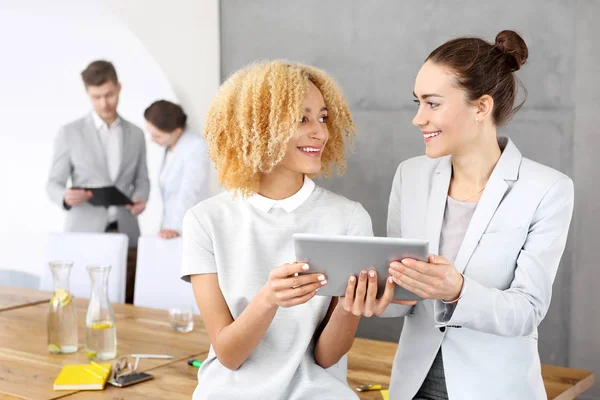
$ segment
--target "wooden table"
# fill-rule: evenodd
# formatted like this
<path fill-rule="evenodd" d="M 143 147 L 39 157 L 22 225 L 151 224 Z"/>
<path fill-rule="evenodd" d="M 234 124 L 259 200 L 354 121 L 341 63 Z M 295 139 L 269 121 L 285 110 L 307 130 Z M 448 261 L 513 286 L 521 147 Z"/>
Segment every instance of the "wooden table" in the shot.
<path fill-rule="evenodd" d="M 348 354 L 348 383 L 356 392 L 356 388 L 368 384 L 381 384 L 383 388 L 387 389 L 389 387 L 391 371 L 394 357 L 396 352 L 397 343 L 387 342 L 358 338 L 356 338 L 352 348 Z M 361 399 L 381 399 L 381 394 L 377 391 L 369 391 L 358 394 Z"/>
<path fill-rule="evenodd" d="M 49 302 L 49 301 L 53 293 L 43 291 L 6 286 L 0 285 L 0 312 L 22 307 Z"/>
<path fill-rule="evenodd" d="M 380 383 L 385 389 L 389 386 L 391 370 L 395 353 L 397 348 L 397 343 L 385 342 L 357 338 L 348 356 L 348 383 L 352 388 L 371 383 Z M 543 364 L 541 370 L 548 399 L 555 400 L 572 400 L 592 387 L 594 383 L 594 372 Z M 368 392 L 359 394 L 361 399 L 381 399 L 380 392 Z"/>
<path fill-rule="evenodd" d="M 118 388 L 107 385 L 104 391 L 89 392 L 79 392 L 63 397 L 66 400 L 90 400 L 113 399 L 144 399 L 153 400 L 176 399 L 190 399 L 197 385 L 197 379 L 198 369 L 188 365 L 186 360 L 180 360 L 157 368 L 151 369 L 150 372 L 154 377 L 152 380 L 125 388 Z M 202 360 L 207 356 L 206 352 L 193 357 Z"/>
<path fill-rule="evenodd" d="M 46 317 L 47 307 L 46 303 L 0 312 L 0 393 L 34 399 L 52 399 L 75 393 L 74 391 L 53 391 L 53 381 L 65 364 L 88 363 L 84 350 L 85 334 L 85 317 L 88 301 L 84 299 L 74 299 L 78 315 L 79 329 L 79 351 L 73 354 L 59 355 L 49 354 L 47 350 L 46 329 Z M 196 326 L 193 332 L 185 334 L 175 332 L 170 328 L 167 311 L 143 308 L 124 304 L 114 304 L 117 330 L 118 357 L 134 353 L 169 354 L 176 358 L 170 360 L 140 359 L 139 370 L 143 371 L 167 365 L 177 361 L 184 361 L 200 354 L 206 354 L 209 347 L 208 336 L 199 317 L 196 317 Z"/>
<path fill-rule="evenodd" d="M 594 372 L 551 365 L 542 364 L 542 374 L 547 395 L 549 399 L 558 400 L 571 400 L 588 390 L 594 385 L 595 376 Z"/>
<path fill-rule="evenodd" d="M 168 321 L 167 311 L 138 307 L 122 304 L 114 304 L 118 339 L 118 357 L 134 353 L 171 354 L 176 358 L 169 360 L 157 360 L 141 359 L 139 367 L 143 371 L 150 371 L 155 379 L 126 388 L 116 388 L 108 385 L 104 391 L 53 391 L 52 384 L 64 364 L 87 362 L 84 351 L 84 323 L 88 300 L 74 299 L 79 317 L 79 337 L 80 349 L 77 353 L 69 355 L 52 355 L 47 352 L 45 317 L 47 309 L 46 298 L 41 305 L 32 299 L 37 295 L 43 298 L 43 292 L 34 293 L 24 292 L 26 303 L 13 305 L 10 309 L 0 312 L 0 400 L 64 398 L 68 400 L 75 399 L 172 399 L 189 398 L 195 389 L 197 381 L 197 369 L 187 365 L 187 358 L 205 359 L 209 348 L 207 333 L 200 318 L 196 317 L 194 331 L 186 334 L 177 333 L 171 330 Z M 370 383 L 380 383 L 387 389 L 397 344 L 357 338 L 348 356 L 348 383 L 353 388 Z M 591 387 L 594 381 L 594 372 L 553 366 L 542 365 L 542 373 L 549 400 L 571 400 Z M 359 393 L 360 399 L 382 399 L 379 391 Z"/>

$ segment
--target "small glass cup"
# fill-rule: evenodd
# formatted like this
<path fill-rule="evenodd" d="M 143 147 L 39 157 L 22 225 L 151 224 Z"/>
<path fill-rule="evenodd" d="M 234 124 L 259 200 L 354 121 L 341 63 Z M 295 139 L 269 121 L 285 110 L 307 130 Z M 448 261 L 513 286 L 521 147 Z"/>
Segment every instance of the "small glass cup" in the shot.
<path fill-rule="evenodd" d="M 180 307 L 178 308 L 171 308 L 169 311 L 169 321 L 172 328 L 175 332 L 186 333 L 192 331 L 194 327 L 193 313 L 191 307 Z"/>

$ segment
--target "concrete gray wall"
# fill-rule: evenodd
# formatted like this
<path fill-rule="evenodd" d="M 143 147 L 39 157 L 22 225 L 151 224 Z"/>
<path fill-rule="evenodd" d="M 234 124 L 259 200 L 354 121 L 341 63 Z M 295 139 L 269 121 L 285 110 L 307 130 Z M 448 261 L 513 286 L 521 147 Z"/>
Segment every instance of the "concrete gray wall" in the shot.
<path fill-rule="evenodd" d="M 600 314 L 598 305 L 600 301 L 599 275 L 600 275 L 598 251 L 600 242 L 600 166 L 597 155 L 600 148 L 600 54 L 600 26 L 597 21 L 600 14 L 600 1 L 578 1 L 576 8 L 576 25 L 575 29 L 576 41 L 573 45 L 576 52 L 574 63 L 576 67 L 574 84 L 575 104 L 574 148 L 575 206 L 574 224 L 571 237 L 572 251 L 570 321 L 568 335 L 569 363 L 572 367 L 597 371 L 596 381 L 600 381 Z M 600 399 L 600 387 L 598 383 L 593 390 L 581 397 L 583 399 Z"/>
<path fill-rule="evenodd" d="M 509 0 L 501 2 L 466 0 L 455 2 L 434 1 L 414 2 L 341 0 L 289 2 L 273 0 L 221 0 L 221 51 L 223 79 L 249 62 L 264 59 L 284 58 L 321 67 L 333 75 L 344 89 L 360 135 L 346 175 L 320 184 L 362 203 L 372 216 L 376 235 L 384 236 L 388 197 L 394 172 L 399 162 L 424 152 L 421 134 L 410 124 L 416 110 L 412 100 L 414 78 L 428 53 L 448 39 L 463 35 L 477 35 L 492 41 L 500 30 L 513 29 L 522 34 L 531 51 L 528 63 L 518 74 L 528 91 L 528 99 L 524 107 L 501 133 L 512 138 L 525 156 L 558 169 L 575 178 L 577 207 L 570 238 L 555 284 L 552 305 L 540 329 L 540 353 L 543 362 L 596 370 L 600 372 L 600 325 L 595 308 L 600 292 L 596 287 L 594 247 L 598 240 L 588 233 L 599 233 L 600 214 L 594 196 L 598 191 L 599 167 L 593 156 L 600 147 L 600 126 L 598 68 L 600 51 L 597 40 L 600 30 L 594 20 L 600 13 L 599 1 L 528 1 Z M 402 320 L 372 318 L 361 321 L 358 336 L 397 341 L 402 325 Z"/>

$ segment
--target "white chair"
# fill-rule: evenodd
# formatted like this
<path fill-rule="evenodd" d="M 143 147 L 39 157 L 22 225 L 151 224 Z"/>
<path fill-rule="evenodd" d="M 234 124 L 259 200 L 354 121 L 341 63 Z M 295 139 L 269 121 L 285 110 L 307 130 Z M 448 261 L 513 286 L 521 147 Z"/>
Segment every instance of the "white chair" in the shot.
<path fill-rule="evenodd" d="M 22 271 L 7 269 L 0 269 L 0 285 L 32 289 L 39 289 L 39 284 L 40 279 L 38 276 Z"/>
<path fill-rule="evenodd" d="M 194 297 L 191 285 L 181 280 L 180 275 L 182 252 L 182 238 L 162 239 L 157 236 L 143 236 L 138 239 L 136 274 L 134 298 L 134 305 L 160 309 L 177 308 L 183 306 L 191 307 L 195 314 L 199 313 Z"/>
<path fill-rule="evenodd" d="M 74 262 L 70 276 L 70 291 L 75 297 L 90 298 L 91 283 L 86 266 L 94 264 L 103 264 L 110 265 L 111 269 L 108 280 L 108 293 L 110 302 L 125 303 L 126 274 L 127 270 L 128 237 L 124 234 L 118 233 L 51 233 L 48 237 L 48 245 L 46 253 L 46 264 L 41 277 L 40 289 L 53 291 L 53 281 L 48 262 L 62 260 Z"/>

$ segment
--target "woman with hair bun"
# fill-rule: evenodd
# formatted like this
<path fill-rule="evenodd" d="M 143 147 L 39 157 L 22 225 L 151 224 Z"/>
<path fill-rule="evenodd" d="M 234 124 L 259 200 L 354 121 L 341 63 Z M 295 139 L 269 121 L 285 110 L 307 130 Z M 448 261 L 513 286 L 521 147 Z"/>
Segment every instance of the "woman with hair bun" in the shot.
<path fill-rule="evenodd" d="M 427 155 L 403 161 L 396 171 L 389 203 L 388 236 L 429 239 L 431 254 L 427 263 L 409 259 L 391 263 L 389 271 L 396 283 L 425 299 L 414 306 L 388 306 L 388 315 L 406 315 L 391 376 L 390 398 L 396 400 L 425 399 L 477 400 L 488 399 L 546 399 L 538 350 L 538 328 L 550 305 L 552 286 L 566 242 L 573 209 L 573 181 L 562 173 L 523 157 L 511 139 L 497 136 L 497 127 L 506 124 L 523 103 L 514 107 L 518 80 L 514 73 L 527 61 L 528 50 L 524 40 L 514 31 L 501 31 L 492 45 L 482 39 L 465 37 L 446 42 L 429 55 L 416 77 L 414 95 L 418 110 L 413 122 L 423 136 Z"/>

